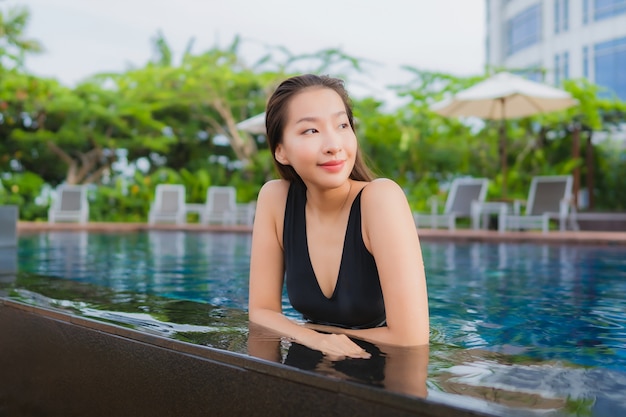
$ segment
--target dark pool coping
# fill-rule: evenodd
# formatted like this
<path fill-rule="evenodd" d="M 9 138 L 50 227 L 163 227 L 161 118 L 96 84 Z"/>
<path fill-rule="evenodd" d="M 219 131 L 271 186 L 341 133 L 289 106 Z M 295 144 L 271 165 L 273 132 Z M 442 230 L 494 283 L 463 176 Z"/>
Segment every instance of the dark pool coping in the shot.
<path fill-rule="evenodd" d="M 201 375 L 187 375 L 182 379 L 173 378 L 170 382 L 179 388 L 189 381 L 203 380 L 218 374 L 222 375 L 221 381 L 212 381 L 216 384 L 225 383 L 231 387 L 227 396 L 206 394 L 185 399 L 186 416 L 191 417 L 189 410 L 198 410 L 198 415 L 205 415 L 207 404 L 212 404 L 210 415 L 235 415 L 244 411 L 247 415 L 335 415 L 386 416 L 463 417 L 490 416 L 482 412 L 460 408 L 349 381 L 341 380 L 244 355 L 166 338 L 56 310 L 29 305 L 0 296 L 0 331 L 3 337 L 11 337 L 0 343 L 0 361 L 3 371 L 0 381 L 0 412 L 34 407 L 45 415 L 77 415 L 88 412 L 91 416 L 108 414 L 106 397 L 111 390 L 103 389 L 91 394 L 91 404 L 103 403 L 98 410 L 86 410 L 67 405 L 68 401 L 47 410 L 41 393 L 34 395 L 33 391 L 56 391 L 41 381 L 37 382 L 38 375 L 58 374 L 63 372 L 53 368 L 56 361 L 71 363 L 85 356 L 78 374 L 64 376 L 62 383 L 68 385 L 59 392 L 80 391 L 79 383 L 83 374 L 90 375 L 90 366 L 112 368 L 116 363 L 103 363 L 103 357 L 122 352 L 132 352 L 132 367 L 141 368 L 146 361 L 146 369 L 129 376 L 129 380 L 141 376 L 140 381 L 160 387 L 168 382 L 152 377 L 142 378 L 143 372 L 154 375 L 148 363 L 153 356 L 167 354 L 170 360 L 160 362 L 164 365 L 175 362 L 186 363 Z M 36 361 L 34 357 L 45 356 L 48 352 L 61 352 L 61 359 Z M 162 404 L 155 415 L 177 415 L 181 410 L 166 410 Z M 34 375 L 28 375 L 30 361 L 24 352 L 28 352 L 36 363 Z M 2 407 L 3 399 L 15 407 L 6 411 Z M 99 351 L 100 347 L 114 343 L 117 347 Z M 233 392 L 232 385 L 251 392 Z M 28 386 L 32 391 L 17 389 L 18 385 Z M 121 407 L 125 400 L 121 397 L 116 407 Z M 243 398 L 245 403 L 228 401 Z M 202 371 L 203 366 L 210 366 L 211 371 Z M 70 393 L 67 398 L 72 398 L 77 393 Z M 152 399 L 148 407 L 159 400 Z M 273 393 L 269 399 L 264 392 Z M 95 350 L 85 352 L 90 346 Z M 275 389 L 286 395 L 276 394 Z M 197 406 L 188 402 L 198 401 Z M 172 398 L 173 405 L 178 399 Z"/>

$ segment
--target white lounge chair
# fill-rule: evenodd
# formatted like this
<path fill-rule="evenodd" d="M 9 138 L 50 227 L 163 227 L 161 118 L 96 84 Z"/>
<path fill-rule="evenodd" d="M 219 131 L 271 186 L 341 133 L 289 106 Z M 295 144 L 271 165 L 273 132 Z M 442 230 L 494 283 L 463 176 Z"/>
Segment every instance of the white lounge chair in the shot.
<path fill-rule="evenodd" d="M 17 270 L 17 225 L 19 214 L 17 205 L 0 205 L 0 283 L 5 283 L 12 282 L 15 278 L 15 274 Z M 2 296 L 2 290 L 0 290 L 0 296 Z"/>
<path fill-rule="evenodd" d="M 237 224 L 249 225 L 249 226 L 253 225 L 256 209 L 256 201 L 250 201 L 252 202 L 246 203 L 237 204 Z"/>
<path fill-rule="evenodd" d="M 84 223 L 88 222 L 89 212 L 89 204 L 87 198 L 87 188 L 83 185 L 61 185 L 56 190 L 56 198 L 54 198 L 48 213 L 48 219 L 49 223 L 64 222 L 73 222 Z"/>
<path fill-rule="evenodd" d="M 18 206 L 14 205 L 0 205 L 0 248 L 7 247 L 15 248 L 17 245 L 17 224 L 19 216 Z"/>
<path fill-rule="evenodd" d="M 149 224 L 163 223 L 186 224 L 185 193 L 185 189 L 184 185 L 178 184 L 158 184 L 155 190 L 155 199 L 151 206 L 148 218 Z"/>
<path fill-rule="evenodd" d="M 207 191 L 207 197 L 204 209 L 200 215 L 200 222 L 203 224 L 235 225 L 238 221 L 238 210 L 236 200 L 236 188 L 231 186 L 210 186 Z"/>
<path fill-rule="evenodd" d="M 510 230 L 541 229 L 544 233 L 549 231 L 549 219 L 558 219 L 561 232 L 566 229 L 568 219 L 573 230 L 578 229 L 573 217 L 574 209 L 572 203 L 572 189 L 573 177 L 565 174 L 564 176 L 537 176 L 532 179 L 527 202 L 518 200 L 514 202 L 512 214 L 505 212 L 501 215 L 502 219 L 498 222 L 500 231 Z M 526 208 L 522 215 L 521 207 L 525 204 Z"/>
<path fill-rule="evenodd" d="M 473 201 L 484 201 L 487 193 L 488 180 L 484 178 L 457 178 L 452 183 L 446 201 L 443 213 L 438 213 L 438 203 L 436 199 L 431 199 L 431 214 L 414 212 L 413 215 L 417 227 L 428 227 L 433 228 L 446 227 L 450 230 L 456 230 L 456 220 L 459 218 L 470 218 L 472 213 L 471 208 Z"/>

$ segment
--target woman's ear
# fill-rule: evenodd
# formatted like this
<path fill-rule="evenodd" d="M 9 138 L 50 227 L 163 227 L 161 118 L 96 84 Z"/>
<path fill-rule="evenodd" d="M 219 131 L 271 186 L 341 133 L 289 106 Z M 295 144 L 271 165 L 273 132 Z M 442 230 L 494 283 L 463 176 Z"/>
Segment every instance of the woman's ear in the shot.
<path fill-rule="evenodd" d="M 274 153 L 274 156 L 276 160 L 277 161 L 283 165 L 290 165 L 288 160 L 285 155 L 284 149 L 282 146 L 282 144 L 278 144 Z"/>

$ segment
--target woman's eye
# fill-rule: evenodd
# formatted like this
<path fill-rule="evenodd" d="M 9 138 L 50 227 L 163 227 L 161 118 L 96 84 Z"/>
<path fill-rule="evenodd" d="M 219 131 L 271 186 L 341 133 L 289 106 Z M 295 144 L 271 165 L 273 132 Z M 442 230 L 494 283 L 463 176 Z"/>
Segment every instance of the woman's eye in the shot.
<path fill-rule="evenodd" d="M 339 126 L 341 129 L 345 129 L 349 127 L 349 124 L 347 123 L 343 123 Z"/>
<path fill-rule="evenodd" d="M 317 132 L 317 129 L 311 128 L 309 129 L 305 129 L 307 130 L 303 131 L 303 134 L 308 135 L 312 134 Z"/>

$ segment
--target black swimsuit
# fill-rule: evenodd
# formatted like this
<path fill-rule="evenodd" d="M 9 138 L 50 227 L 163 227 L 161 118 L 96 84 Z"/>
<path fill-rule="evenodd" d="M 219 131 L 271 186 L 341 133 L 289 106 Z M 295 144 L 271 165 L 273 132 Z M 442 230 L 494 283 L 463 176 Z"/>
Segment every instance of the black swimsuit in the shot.
<path fill-rule="evenodd" d="M 311 263 L 308 249 L 306 229 L 306 187 L 293 181 L 288 191 L 285 213 L 283 239 L 287 292 L 292 306 L 301 313 L 306 320 L 321 324 L 327 324 L 347 328 L 370 328 L 384 325 L 386 320 L 384 302 L 375 260 L 364 245 L 361 229 L 360 190 L 353 203 L 349 215 L 339 273 L 335 289 L 331 297 L 326 297 L 320 288 Z"/>

